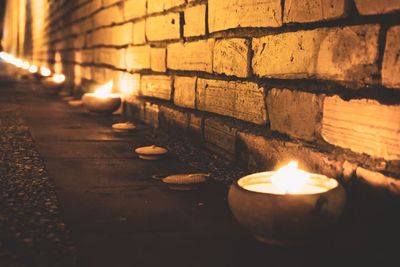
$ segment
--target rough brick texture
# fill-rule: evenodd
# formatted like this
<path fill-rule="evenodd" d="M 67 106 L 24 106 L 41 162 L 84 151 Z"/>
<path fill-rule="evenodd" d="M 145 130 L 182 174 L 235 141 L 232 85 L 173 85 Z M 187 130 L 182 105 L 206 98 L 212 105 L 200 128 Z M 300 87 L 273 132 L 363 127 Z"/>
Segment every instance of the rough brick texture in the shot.
<path fill-rule="evenodd" d="M 146 0 L 128 0 L 124 2 L 124 19 L 126 20 L 130 20 L 132 19 L 141 17 L 145 15 L 146 13 Z"/>
<path fill-rule="evenodd" d="M 400 1 L 396 0 L 382 0 L 378 1 L 374 0 L 354 0 L 355 3 L 357 8 L 358 12 L 363 15 L 367 15 L 382 14 L 400 10 Z"/>
<path fill-rule="evenodd" d="M 325 20 L 329 20 L 346 17 L 350 4 L 350 0 L 301 0 L 303 1 L 295 0 L 286 0 L 285 3 L 284 14 L 283 19 L 284 23 L 297 22 L 311 22 Z"/>
<path fill-rule="evenodd" d="M 385 50 L 382 67 L 382 83 L 386 86 L 396 88 L 400 88 L 400 26 L 396 26 L 389 29 L 387 33 L 386 45 Z"/>
<path fill-rule="evenodd" d="M 249 41 L 245 39 L 234 38 L 230 39 L 224 39 L 216 41 L 214 46 L 213 61 L 213 71 L 217 73 L 229 75 L 233 75 L 239 77 L 247 77 L 249 74 L 250 57 L 249 52 Z"/>
<path fill-rule="evenodd" d="M 322 130 L 322 135 L 325 140 L 330 143 L 360 153 L 365 153 L 375 157 L 383 158 L 389 160 L 400 160 L 400 105 L 391 106 L 380 104 L 377 101 L 364 99 L 358 100 L 345 101 L 337 96 L 325 98 L 323 111 Z"/>
<path fill-rule="evenodd" d="M 295 92 L 285 89 L 281 90 L 277 89 L 273 89 L 269 91 L 267 98 L 268 113 L 272 131 L 273 129 L 283 133 L 307 140 L 315 140 L 320 136 L 322 113 L 323 96 L 319 96 L 309 93 L 294 91 Z"/>
<path fill-rule="evenodd" d="M 150 46 L 146 45 L 144 46 L 140 46 L 128 47 L 126 53 L 126 65 L 128 70 L 150 69 Z"/>
<path fill-rule="evenodd" d="M 203 79 L 198 79 L 197 86 L 197 95 L 196 100 L 198 109 L 232 117 L 258 124 L 265 124 L 267 120 L 266 112 L 262 88 L 259 88 L 257 84 L 249 82 L 231 82 Z"/>
<path fill-rule="evenodd" d="M 184 13 L 184 18 L 185 22 L 184 27 L 184 36 L 186 37 L 197 36 L 205 35 L 206 31 L 206 5 L 199 5 L 197 6 L 191 7 L 186 9 Z"/>
<path fill-rule="evenodd" d="M 172 13 L 168 15 L 163 15 L 152 17 L 146 18 L 146 36 L 149 41 L 154 41 L 172 39 L 180 39 L 180 18 L 178 13 Z"/>
<path fill-rule="evenodd" d="M 282 25 L 282 21 L 281 0 L 238 0 L 234 1 L 226 0 L 209 0 L 209 28 L 210 32 L 214 32 L 239 27 L 278 27 Z"/>
<path fill-rule="evenodd" d="M 315 77 L 325 79 L 329 79 L 347 81 L 355 81 L 372 82 L 372 75 L 377 74 L 378 44 L 379 25 L 364 25 L 339 28 L 325 28 L 308 31 L 293 32 L 253 39 L 253 46 L 254 56 L 252 62 L 252 66 L 255 74 L 265 77 L 278 78 L 304 78 Z"/>
<path fill-rule="evenodd" d="M 188 70 L 199 71 L 212 72 L 212 63 L 213 55 L 214 39 L 210 39 L 206 40 L 202 40 L 193 42 L 185 43 L 176 43 L 168 45 L 167 49 L 167 67 L 171 69 L 180 70 Z"/>
<path fill-rule="evenodd" d="M 207 118 L 204 122 L 204 136 L 206 147 L 210 150 L 228 159 L 233 160 L 235 159 L 236 143 L 236 137 L 237 129 L 236 129 L 225 123 L 221 120 L 216 118 Z"/>
<path fill-rule="evenodd" d="M 160 72 L 165 72 L 166 70 L 166 48 L 151 48 L 150 55 L 150 62 L 151 68 L 153 71 Z"/>
<path fill-rule="evenodd" d="M 133 42 L 135 45 L 140 44 L 145 44 L 146 42 L 146 30 L 145 32 L 146 22 L 143 20 L 133 24 Z"/>
<path fill-rule="evenodd" d="M 150 97 L 154 97 L 162 99 L 169 100 L 171 99 L 172 85 L 172 81 L 171 77 L 167 76 L 159 75 L 144 75 L 143 77 L 142 75 L 141 86 L 141 95 Z"/>
<path fill-rule="evenodd" d="M 190 108 L 195 108 L 196 86 L 196 77 L 185 77 L 175 76 L 174 87 L 174 104 L 178 106 Z"/>

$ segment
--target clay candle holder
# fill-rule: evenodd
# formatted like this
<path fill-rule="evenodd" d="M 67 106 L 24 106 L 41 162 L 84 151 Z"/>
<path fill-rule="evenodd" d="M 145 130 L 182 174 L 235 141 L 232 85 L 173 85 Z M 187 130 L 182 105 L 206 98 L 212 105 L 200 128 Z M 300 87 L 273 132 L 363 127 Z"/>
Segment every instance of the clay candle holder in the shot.
<path fill-rule="evenodd" d="M 167 184 L 169 189 L 174 190 L 181 190 L 185 191 L 190 190 L 195 190 L 200 189 L 201 185 L 202 185 L 207 181 L 206 177 L 210 175 L 208 174 L 200 173 L 196 173 L 194 174 L 181 174 L 171 175 L 166 177 L 162 179 L 163 182 Z"/>
<path fill-rule="evenodd" d="M 119 134 L 128 134 L 133 132 L 136 128 L 136 126 L 131 122 L 125 122 L 121 123 L 116 123 L 112 125 L 112 130 L 113 128 L 114 133 Z"/>
<path fill-rule="evenodd" d="M 111 114 L 119 108 L 121 104 L 121 96 L 114 94 L 110 94 L 113 86 L 113 81 L 111 81 L 106 84 L 98 88 L 95 93 L 85 93 L 82 97 L 82 101 L 85 106 L 90 112 L 102 114 Z"/>
<path fill-rule="evenodd" d="M 138 155 L 139 158 L 147 160 L 158 160 L 162 158 L 166 155 L 167 151 L 165 148 L 160 147 L 153 145 L 151 146 L 142 147 L 135 149 L 135 151 Z"/>
<path fill-rule="evenodd" d="M 256 237 L 255 238 L 263 242 L 278 245 L 299 245 L 308 243 L 330 232 L 342 214 L 346 201 L 345 193 L 343 187 L 335 180 L 322 175 L 309 173 L 297 169 L 297 162 L 293 162 L 277 171 L 256 173 L 241 178 L 229 189 L 228 198 L 229 205 L 237 221 Z"/>

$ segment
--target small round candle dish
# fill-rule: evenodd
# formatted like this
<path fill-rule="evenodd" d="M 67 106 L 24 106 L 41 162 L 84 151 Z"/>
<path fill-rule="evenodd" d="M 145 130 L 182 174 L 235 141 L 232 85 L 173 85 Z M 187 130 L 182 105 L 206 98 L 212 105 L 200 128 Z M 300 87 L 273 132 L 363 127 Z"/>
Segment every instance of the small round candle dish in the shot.
<path fill-rule="evenodd" d="M 190 190 L 197 190 L 207 181 L 206 176 L 207 178 L 208 174 L 200 173 L 197 173 L 193 174 L 180 174 L 172 175 L 168 176 L 163 179 L 162 179 L 164 183 L 166 183 L 171 190 L 181 190 L 185 191 Z"/>
<path fill-rule="evenodd" d="M 125 134 L 132 133 L 136 128 L 136 126 L 131 122 L 124 122 L 122 123 L 116 123 L 112 125 L 112 128 L 115 133 L 120 134 Z"/>
<path fill-rule="evenodd" d="M 99 97 L 97 96 L 93 93 L 85 93 L 82 97 L 82 101 L 85 106 L 90 112 L 102 114 L 111 114 L 119 108 L 121 104 L 121 98 L 119 95 L 111 94 L 106 97 Z"/>
<path fill-rule="evenodd" d="M 160 147 L 153 145 L 151 146 L 141 147 L 136 149 L 135 151 L 138 155 L 139 158 L 147 160 L 158 160 L 162 158 L 166 155 L 167 151 L 165 148 Z"/>
<path fill-rule="evenodd" d="M 250 232 L 259 240 L 266 243 L 285 246 L 289 245 L 303 245 L 323 237 L 331 233 L 334 228 L 335 224 L 340 218 L 345 206 L 346 198 L 343 187 L 335 180 L 327 177 L 323 175 L 308 173 L 309 179 L 306 185 L 297 193 L 288 193 L 282 192 L 271 182 L 271 178 L 278 172 L 262 172 L 249 175 L 241 178 L 231 186 L 228 195 L 228 199 L 229 205 L 233 214 L 239 223 Z"/>

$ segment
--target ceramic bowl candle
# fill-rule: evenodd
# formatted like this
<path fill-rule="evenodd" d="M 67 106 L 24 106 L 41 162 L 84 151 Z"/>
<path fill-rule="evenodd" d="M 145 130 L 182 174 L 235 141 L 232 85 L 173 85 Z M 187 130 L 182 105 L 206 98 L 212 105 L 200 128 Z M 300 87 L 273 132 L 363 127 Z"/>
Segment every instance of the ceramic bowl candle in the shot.
<path fill-rule="evenodd" d="M 297 169 L 297 165 L 292 164 L 275 172 L 264 172 L 252 174 L 241 178 L 231 186 L 228 195 L 229 206 L 238 222 L 242 225 L 258 239 L 263 242 L 281 245 L 294 245 L 307 243 L 330 232 L 335 223 L 339 220 L 345 206 L 346 199 L 343 187 L 335 180 L 322 175 L 309 173 Z"/>
<path fill-rule="evenodd" d="M 114 94 L 110 94 L 113 86 L 113 81 L 111 81 L 106 84 L 98 88 L 95 93 L 85 93 L 82 97 L 82 101 L 85 106 L 90 112 L 104 114 L 111 114 L 119 108 L 121 104 L 121 96 Z"/>

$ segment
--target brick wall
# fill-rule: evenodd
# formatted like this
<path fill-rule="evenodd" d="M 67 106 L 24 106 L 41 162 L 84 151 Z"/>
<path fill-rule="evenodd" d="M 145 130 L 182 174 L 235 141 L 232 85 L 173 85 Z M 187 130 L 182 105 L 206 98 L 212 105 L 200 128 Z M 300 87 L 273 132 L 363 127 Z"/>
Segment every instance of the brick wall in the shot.
<path fill-rule="evenodd" d="M 31 0 L 26 5 L 32 15 L 26 17 L 33 27 L 25 29 L 25 43 L 19 41 L 20 56 L 53 68 L 61 68 L 75 88 L 82 88 L 82 82 L 89 79 L 101 84 L 113 78 L 118 90 L 126 97 L 125 113 L 175 134 L 189 134 L 211 151 L 253 170 L 271 169 L 290 159 L 297 159 L 305 169 L 326 174 L 347 181 L 359 179 L 400 194 L 400 137 L 400 0 L 234 0 L 63 0 Z M 16 44 L 6 38 L 5 46 L 10 52 Z"/>

